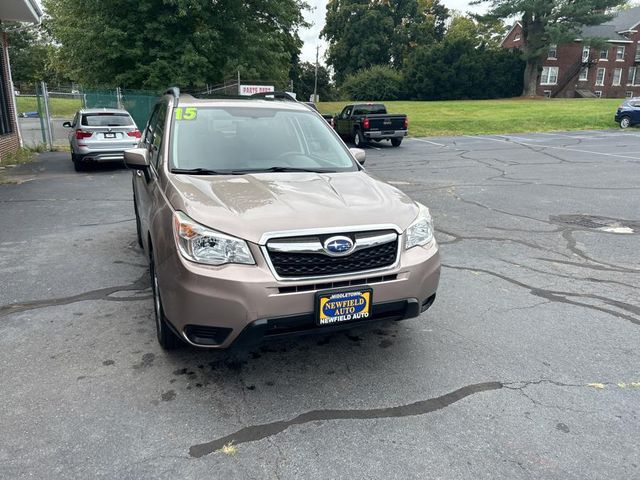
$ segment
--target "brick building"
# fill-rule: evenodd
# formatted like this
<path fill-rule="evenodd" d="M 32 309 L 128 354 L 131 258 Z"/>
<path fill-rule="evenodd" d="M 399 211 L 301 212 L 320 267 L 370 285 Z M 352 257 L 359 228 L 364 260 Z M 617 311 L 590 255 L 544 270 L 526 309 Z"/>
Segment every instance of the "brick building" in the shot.
<path fill-rule="evenodd" d="M 0 161 L 5 154 L 16 151 L 20 145 L 20 137 L 17 119 L 17 114 L 8 51 L 8 36 L 2 31 L 2 21 L 17 21 L 39 23 L 42 16 L 42 10 L 36 0 L 0 0 L 0 7 Z"/>
<path fill-rule="evenodd" d="M 550 47 L 538 79 L 537 94 L 541 96 L 556 97 L 602 97 L 617 98 L 640 96 L 640 6 L 620 12 L 606 24 L 584 27 L 579 38 L 569 43 Z M 522 47 L 522 25 L 516 22 L 502 42 L 503 48 L 516 49 Z M 593 38 L 607 39 L 603 48 L 589 47 L 588 40 Z"/>

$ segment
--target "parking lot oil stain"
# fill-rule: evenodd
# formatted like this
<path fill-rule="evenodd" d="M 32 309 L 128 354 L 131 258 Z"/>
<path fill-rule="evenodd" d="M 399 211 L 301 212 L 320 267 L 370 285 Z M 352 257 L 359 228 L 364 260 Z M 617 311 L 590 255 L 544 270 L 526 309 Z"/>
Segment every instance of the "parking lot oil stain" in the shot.
<path fill-rule="evenodd" d="M 115 361 L 111 359 L 108 359 L 104 361 L 101 363 L 105 366 L 110 366 L 115 364 Z"/>
<path fill-rule="evenodd" d="M 142 369 L 148 368 L 152 365 L 155 358 L 155 355 L 152 353 L 145 353 L 142 357 L 141 361 L 139 363 L 135 364 L 134 364 L 132 368 L 137 370 Z"/>
<path fill-rule="evenodd" d="M 318 339 L 317 345 L 320 346 L 328 345 L 331 341 L 331 337 L 325 337 L 319 340 Z"/>
<path fill-rule="evenodd" d="M 273 386 L 276 384 L 272 381 L 266 381 L 265 384 L 267 386 Z"/>
<path fill-rule="evenodd" d="M 387 348 L 389 347 L 394 343 L 390 340 L 385 339 L 381 341 L 378 346 L 381 348 Z"/>
<path fill-rule="evenodd" d="M 176 397 L 176 392 L 173 390 L 168 390 L 168 391 L 161 394 L 161 397 L 162 401 L 166 401 L 165 402 L 174 400 Z"/>
<path fill-rule="evenodd" d="M 352 335 L 348 334 L 346 335 L 349 340 L 355 343 L 359 343 L 362 341 L 362 337 L 356 335 Z"/>
<path fill-rule="evenodd" d="M 569 433 L 570 431 L 569 427 L 566 424 L 562 423 L 557 423 L 556 428 L 558 430 L 564 433 Z"/>
<path fill-rule="evenodd" d="M 344 410 L 312 410 L 297 416 L 293 419 L 246 427 L 231 434 L 206 443 L 192 445 L 189 450 L 189 456 L 199 458 L 217 451 L 230 442 L 236 445 L 243 443 L 261 440 L 282 432 L 294 425 L 300 425 L 312 422 L 335 420 L 358 420 L 388 418 L 397 418 L 427 414 L 442 409 L 471 395 L 503 388 L 503 384 L 499 382 L 486 382 L 466 386 L 441 396 L 405 405 L 383 408 Z"/>
<path fill-rule="evenodd" d="M 255 385 L 249 385 L 245 387 L 248 389 L 246 390 L 250 390 L 252 391 L 256 389 Z"/>

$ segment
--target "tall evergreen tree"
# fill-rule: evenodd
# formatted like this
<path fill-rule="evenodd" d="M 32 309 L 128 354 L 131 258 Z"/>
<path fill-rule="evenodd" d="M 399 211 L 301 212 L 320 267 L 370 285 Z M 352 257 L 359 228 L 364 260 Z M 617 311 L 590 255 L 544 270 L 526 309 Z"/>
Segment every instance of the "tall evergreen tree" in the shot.
<path fill-rule="evenodd" d="M 491 6 L 487 16 L 502 19 L 519 18 L 522 25 L 523 33 L 522 56 L 526 63 L 526 67 L 524 72 L 523 95 L 535 97 L 538 77 L 542 66 L 542 62 L 551 44 L 558 44 L 573 40 L 577 37 L 582 26 L 600 24 L 611 18 L 611 9 L 625 3 L 625 0 L 480 0 L 474 3 L 487 3 Z"/>

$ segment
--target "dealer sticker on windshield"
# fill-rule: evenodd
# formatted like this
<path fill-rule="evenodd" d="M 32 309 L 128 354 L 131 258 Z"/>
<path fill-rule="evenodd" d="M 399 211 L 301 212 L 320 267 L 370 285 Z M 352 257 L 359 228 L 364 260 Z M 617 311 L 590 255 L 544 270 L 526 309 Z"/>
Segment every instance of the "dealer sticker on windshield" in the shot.
<path fill-rule="evenodd" d="M 350 291 L 318 293 L 317 310 L 317 323 L 320 325 L 329 325 L 343 322 L 359 320 L 364 320 L 370 317 L 371 313 L 371 305 L 372 289 L 361 289 L 354 291 Z"/>

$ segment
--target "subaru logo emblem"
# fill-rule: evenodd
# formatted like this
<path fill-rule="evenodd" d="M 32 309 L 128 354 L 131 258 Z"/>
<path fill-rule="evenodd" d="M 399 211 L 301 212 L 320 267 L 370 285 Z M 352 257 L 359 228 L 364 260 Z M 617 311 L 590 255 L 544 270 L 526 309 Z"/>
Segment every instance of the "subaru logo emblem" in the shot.
<path fill-rule="evenodd" d="M 348 237 L 342 236 L 334 236 L 326 240 L 323 245 L 325 251 L 330 255 L 335 256 L 346 255 L 350 253 L 354 248 L 354 244 L 352 240 Z"/>

